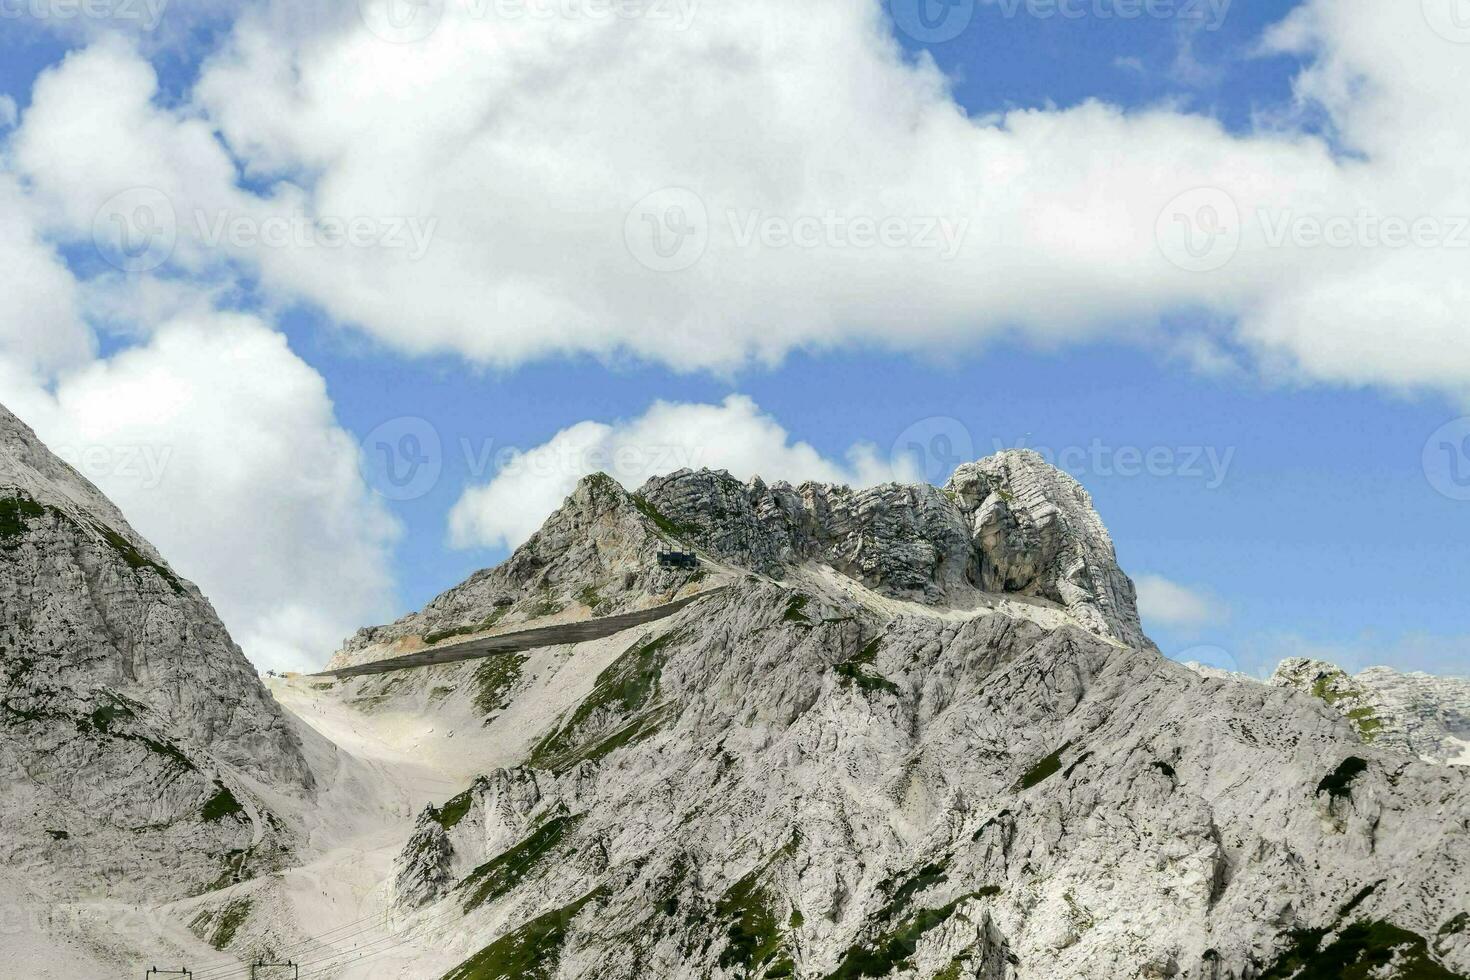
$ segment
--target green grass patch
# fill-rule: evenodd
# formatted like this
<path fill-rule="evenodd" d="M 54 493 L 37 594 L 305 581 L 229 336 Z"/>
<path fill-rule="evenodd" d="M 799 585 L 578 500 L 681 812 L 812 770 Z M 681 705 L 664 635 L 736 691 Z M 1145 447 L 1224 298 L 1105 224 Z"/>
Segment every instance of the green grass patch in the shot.
<path fill-rule="evenodd" d="M 759 880 L 770 865 L 764 865 L 737 881 L 716 903 L 716 913 L 719 918 L 728 922 L 726 946 L 719 958 L 719 965 L 726 970 L 739 965 L 748 976 L 774 960 L 784 952 L 785 935 L 780 926 L 780 920 L 772 905 L 772 899 Z"/>
<path fill-rule="evenodd" d="M 836 970 L 828 975 L 826 980 L 850 980 L 885 977 L 896 970 L 911 968 L 910 958 L 917 952 L 917 945 L 923 936 L 949 920 L 961 904 L 977 896 L 973 893 L 961 897 L 941 908 L 920 910 L 906 919 L 897 927 L 882 934 L 872 944 L 860 944 L 849 948 Z"/>
<path fill-rule="evenodd" d="M 1453 973 L 1431 959 L 1426 938 L 1384 921 L 1354 923 L 1341 930 L 1330 944 L 1322 945 L 1330 930 L 1298 930 L 1289 934 L 1290 944 L 1273 965 L 1261 976 L 1261 980 L 1371 980 L 1378 977 L 1391 977 L 1395 980 L 1467 980 L 1463 975 Z"/>
<path fill-rule="evenodd" d="M 149 570 L 164 580 L 175 594 L 182 594 L 184 590 L 180 581 L 169 569 L 145 556 L 123 536 L 105 525 L 93 524 L 95 529 L 109 546 L 120 556 L 127 565 L 135 571 Z"/>
<path fill-rule="evenodd" d="M 509 607 L 499 607 L 491 615 L 476 623 L 449 629 L 430 632 L 422 637 L 424 643 L 428 645 L 434 645 L 448 639 L 471 635 L 490 630 L 500 622 L 509 611 Z"/>
<path fill-rule="evenodd" d="M 1382 720 L 1378 718 L 1373 708 L 1366 706 L 1349 711 L 1346 716 L 1354 725 L 1363 741 L 1369 743 L 1374 741 L 1383 724 Z"/>
<path fill-rule="evenodd" d="M 895 886 L 895 879 L 890 879 L 879 886 L 886 893 L 891 891 L 891 898 L 877 914 L 876 918 L 885 922 L 891 920 L 901 911 L 911 906 L 915 897 L 922 891 L 947 881 L 947 861 L 943 863 L 932 863 L 921 868 L 914 872 Z"/>
<path fill-rule="evenodd" d="M 241 926 L 247 921 L 252 909 L 252 900 L 248 898 L 234 899 L 217 911 L 207 911 L 199 913 L 190 923 L 192 930 L 217 950 L 224 950 L 233 942 Z"/>
<path fill-rule="evenodd" d="M 866 694 L 882 691 L 897 696 L 902 693 L 898 685 L 885 677 L 870 670 L 881 647 L 881 639 L 874 638 L 852 659 L 835 665 L 833 669 L 844 685 L 854 685 Z"/>
<path fill-rule="evenodd" d="M 969 962 L 970 958 L 968 954 L 961 954 L 956 957 L 942 970 L 934 976 L 933 980 L 958 980 L 962 968 Z"/>
<path fill-rule="evenodd" d="M 28 529 L 30 522 L 46 515 L 47 508 L 22 494 L 16 496 L 0 499 L 0 548 L 11 551 Z"/>
<path fill-rule="evenodd" d="M 664 713 L 646 711 L 658 698 L 661 673 L 667 659 L 667 648 L 679 637 L 678 633 L 669 633 L 652 640 L 645 640 L 631 647 L 599 675 L 590 694 L 573 712 L 566 722 L 540 742 L 532 751 L 528 764 L 536 768 L 565 771 L 586 758 L 600 759 L 618 748 L 652 735 L 664 718 Z M 621 723 L 613 733 L 587 749 L 579 751 L 586 733 L 605 718 L 627 718 L 631 713 L 641 716 Z"/>
<path fill-rule="evenodd" d="M 572 904 L 546 913 L 513 930 L 446 974 L 443 980 L 552 980 L 559 966 L 561 952 L 571 922 L 584 907 L 602 894 L 601 888 L 592 892 Z"/>
<path fill-rule="evenodd" d="M 1070 741 L 1053 753 L 1044 758 L 1025 773 L 1018 782 L 1017 787 L 1019 791 L 1029 790 L 1047 779 L 1061 770 L 1061 762 L 1063 754 L 1071 745 Z"/>
<path fill-rule="evenodd" d="M 547 593 L 527 608 L 527 615 L 533 619 L 538 619 L 553 616 L 563 611 L 566 605 Z"/>
<path fill-rule="evenodd" d="M 519 681 L 527 657 L 516 654 L 488 658 L 474 671 L 473 680 L 476 691 L 475 702 L 480 711 L 488 717 L 503 710 L 509 703 L 509 693 Z"/>
<path fill-rule="evenodd" d="M 576 593 L 577 601 L 594 612 L 605 602 L 597 586 L 590 585 L 584 587 Z"/>
<path fill-rule="evenodd" d="M 216 782 L 217 791 L 203 806 L 201 814 L 203 821 L 207 823 L 214 823 L 229 817 L 236 817 L 244 813 L 244 809 L 229 789 L 221 783 Z"/>
<path fill-rule="evenodd" d="M 467 815 L 473 804 L 473 795 L 475 787 L 472 787 L 450 799 L 440 808 L 433 808 L 430 815 L 443 829 L 447 831 L 453 828 Z"/>
<path fill-rule="evenodd" d="M 784 622 L 808 625 L 813 625 L 811 620 L 804 611 L 811 599 L 805 595 L 797 594 L 790 599 L 782 617 Z"/>
<path fill-rule="evenodd" d="M 468 876 L 459 887 L 468 893 L 463 910 L 468 913 L 507 894 L 529 877 L 541 861 L 559 847 L 568 831 L 575 827 L 581 818 L 559 816 L 544 823 L 529 836 L 489 862 L 483 864 Z"/>
<path fill-rule="evenodd" d="M 1332 799 L 1351 797 L 1351 785 L 1355 778 L 1368 770 L 1367 761 L 1357 757 L 1348 757 L 1330 774 L 1322 779 L 1317 786 L 1316 794 L 1328 793 Z"/>
<path fill-rule="evenodd" d="M 631 497 L 637 509 L 661 531 L 668 535 L 678 538 L 687 537 L 699 533 L 700 529 L 697 525 L 677 522 L 664 515 L 654 504 L 641 494 L 633 494 Z"/>

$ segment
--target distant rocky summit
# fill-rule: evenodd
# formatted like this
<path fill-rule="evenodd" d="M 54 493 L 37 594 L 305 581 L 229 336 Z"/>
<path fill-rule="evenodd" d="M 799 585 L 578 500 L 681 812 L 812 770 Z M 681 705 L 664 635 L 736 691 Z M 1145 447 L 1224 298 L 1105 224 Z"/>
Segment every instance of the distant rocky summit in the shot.
<path fill-rule="evenodd" d="M 1309 693 L 1346 717 L 1365 741 L 1400 749 L 1430 761 L 1470 766 L 1470 679 L 1431 676 L 1423 673 L 1402 673 L 1383 667 L 1374 667 L 1353 675 L 1330 663 L 1307 659 L 1290 659 L 1281 663 L 1269 683 Z"/>

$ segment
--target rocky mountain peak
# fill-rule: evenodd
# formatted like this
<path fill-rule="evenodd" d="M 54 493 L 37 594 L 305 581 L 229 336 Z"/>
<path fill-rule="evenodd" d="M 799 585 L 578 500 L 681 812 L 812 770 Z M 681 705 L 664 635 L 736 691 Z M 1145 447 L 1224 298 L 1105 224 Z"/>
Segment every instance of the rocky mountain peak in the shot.
<path fill-rule="evenodd" d="M 819 562 L 886 594 L 932 603 L 963 603 L 972 592 L 1021 594 L 1054 601 L 1094 632 L 1134 646 L 1148 645 L 1139 621 L 1134 586 L 1118 566 L 1112 542 L 1086 491 L 1074 479 L 1030 451 L 1008 451 L 960 467 L 946 486 L 888 484 L 859 491 L 812 482 L 797 486 L 753 480 L 744 484 L 724 472 L 685 470 L 649 481 L 639 492 L 686 540 L 721 559 L 779 579 L 791 565 Z"/>
<path fill-rule="evenodd" d="M 250 783 L 267 783 L 301 797 L 314 791 L 298 736 L 196 586 L 177 574 L 94 485 L 48 450 L 24 423 L 0 407 L 0 730 L 0 820 L 5 856 L 48 869 L 97 868 L 109 852 L 129 868 L 128 887 L 142 887 L 158 878 L 160 854 L 177 866 L 169 887 L 200 887 L 224 873 L 219 856 L 253 839 L 262 858 L 274 847 L 251 800 Z"/>
<path fill-rule="evenodd" d="M 887 484 L 861 490 L 815 482 L 741 480 L 724 470 L 686 469 L 651 479 L 633 493 L 602 473 L 586 477 L 544 525 L 502 565 L 482 571 L 394 624 L 360 630 L 331 661 L 333 669 L 415 651 L 428 643 L 514 627 L 536 620 L 599 615 L 670 601 L 714 575 L 721 581 L 750 574 L 783 581 L 811 566 L 825 566 L 885 596 L 941 607 L 972 607 L 983 595 L 1009 594 L 1053 602 L 1087 630 L 1130 646 L 1150 646 L 1139 623 L 1133 584 L 1117 565 L 1113 544 L 1085 489 L 1032 451 L 1010 451 L 961 467 L 947 486 Z M 661 568 L 657 554 L 670 550 L 696 551 L 706 562 L 696 573 Z"/>

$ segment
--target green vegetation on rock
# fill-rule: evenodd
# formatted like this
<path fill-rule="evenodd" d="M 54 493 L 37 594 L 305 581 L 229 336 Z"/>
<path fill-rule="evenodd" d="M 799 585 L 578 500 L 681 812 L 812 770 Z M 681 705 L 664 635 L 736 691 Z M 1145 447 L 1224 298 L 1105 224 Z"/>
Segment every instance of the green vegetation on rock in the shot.
<path fill-rule="evenodd" d="M 1464 976 L 1451 972 L 1433 960 L 1424 937 L 1382 921 L 1352 923 L 1338 931 L 1330 944 L 1323 945 L 1325 938 L 1335 930 L 1298 930 L 1288 934 L 1289 946 L 1262 976 L 1260 980 L 1467 980 Z"/>
<path fill-rule="evenodd" d="M 431 646 L 452 638 L 471 635 L 487 631 L 491 629 L 499 623 L 509 611 L 510 607 L 499 607 L 489 616 L 479 622 L 459 627 L 431 632 L 423 636 L 424 643 Z"/>
<path fill-rule="evenodd" d="M 626 745 L 640 741 L 654 734 L 668 717 L 668 709 L 650 709 L 657 701 L 661 673 L 667 658 L 666 650 L 678 637 L 679 633 L 669 633 L 653 640 L 644 640 L 629 649 L 599 675 L 592 691 L 559 728 L 544 738 L 531 752 L 529 763 L 532 767 L 563 772 L 588 759 L 595 761 Z M 602 738 L 586 739 L 588 731 L 609 732 L 599 724 L 609 717 L 625 719 Z"/>
<path fill-rule="evenodd" d="M 472 678 L 476 688 L 475 704 L 484 715 L 490 716 L 504 709 L 509 703 L 508 695 L 519 680 L 527 657 L 518 654 L 489 657 L 476 670 Z"/>
<path fill-rule="evenodd" d="M 971 892 L 940 908 L 921 910 L 908 917 L 897 926 L 883 933 L 871 943 L 854 945 L 848 949 L 836 970 L 828 975 L 826 980 L 852 980 L 885 977 L 896 970 L 911 968 L 910 960 L 923 936 L 949 920 L 961 904 L 982 895 Z"/>
<path fill-rule="evenodd" d="M 741 965 L 749 976 L 763 966 L 774 961 L 783 952 L 785 935 L 780 926 L 780 918 L 772 905 L 772 900 L 760 880 L 768 868 L 769 864 L 757 869 L 735 883 L 716 903 L 716 913 L 720 919 L 728 922 L 726 947 L 719 957 L 719 965 L 726 969 Z"/>
<path fill-rule="evenodd" d="M 843 684 L 854 685 L 865 693 L 883 691 L 897 696 L 901 694 L 901 689 L 894 682 L 868 669 L 875 663 L 881 642 L 880 638 L 874 638 L 852 659 L 835 665 L 833 669 Z"/>
<path fill-rule="evenodd" d="M 31 520 L 44 516 L 47 509 L 24 495 L 0 499 L 0 548 L 8 550 L 14 548 L 16 540 L 24 534 Z"/>
<path fill-rule="evenodd" d="M 556 975 L 569 924 L 583 908 L 602 894 L 599 888 L 570 905 L 551 911 L 533 919 L 494 942 L 444 976 L 443 980 L 549 980 Z"/>
<path fill-rule="evenodd" d="M 472 806 L 475 787 L 466 790 L 447 801 L 442 808 L 431 808 L 431 817 L 446 831 L 456 826 L 468 813 Z"/>
<path fill-rule="evenodd" d="M 228 788 L 216 781 L 216 793 L 203 806 L 201 815 L 204 822 L 212 823 L 244 813 L 244 809 Z"/>
<path fill-rule="evenodd" d="M 697 525 L 680 523 L 672 520 L 660 512 L 654 504 L 641 494 L 633 494 L 631 498 L 639 511 L 664 533 L 673 537 L 680 538 L 690 536 L 698 533 L 699 529 Z"/>
<path fill-rule="evenodd" d="M 1018 790 L 1029 790 L 1061 770 L 1062 755 L 1072 743 L 1068 742 L 1053 753 L 1045 757 L 1022 776 L 1018 783 Z"/>
<path fill-rule="evenodd" d="M 232 943 L 240 928 L 248 918 L 252 909 L 252 900 L 248 898 L 239 898 L 231 901 L 217 911 L 207 910 L 200 913 L 191 920 L 190 929 L 217 950 L 224 950 Z"/>
<path fill-rule="evenodd" d="M 477 868 L 458 887 L 469 893 L 463 909 L 466 913 L 506 895 L 530 876 L 540 862 L 558 847 L 568 832 L 580 821 L 580 817 L 558 816 L 543 824 L 526 838 L 495 858 Z"/>
<path fill-rule="evenodd" d="M 810 597 L 798 593 L 790 599 L 782 618 L 784 622 L 811 625 L 811 621 L 804 611 L 810 601 Z"/>

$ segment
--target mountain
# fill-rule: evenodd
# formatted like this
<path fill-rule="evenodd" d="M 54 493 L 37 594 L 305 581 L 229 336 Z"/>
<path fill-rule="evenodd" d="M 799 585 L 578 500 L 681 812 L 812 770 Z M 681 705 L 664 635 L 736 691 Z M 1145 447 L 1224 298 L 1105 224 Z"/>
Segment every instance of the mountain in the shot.
<path fill-rule="evenodd" d="M 1464 978 L 1470 975 L 1470 768 L 1426 762 L 1458 732 L 1454 688 L 1419 679 L 1343 680 L 1311 665 L 1276 684 L 1203 674 L 1164 659 L 1140 629 L 1133 589 L 1085 490 L 1033 453 L 1010 452 L 961 467 L 946 487 L 786 485 L 697 470 L 657 478 L 632 494 L 605 476 L 588 477 L 517 553 L 397 622 L 359 631 L 332 660 L 340 668 L 427 650 L 487 650 L 486 637 L 646 612 L 633 628 L 542 632 L 498 642 L 510 653 L 372 675 L 271 677 L 263 689 L 203 598 L 100 495 L 5 414 L 0 539 L 4 682 L 0 751 L 1 888 L 22 868 L 52 893 L 132 892 L 142 923 L 58 932 L 21 945 L 20 963 L 62 964 L 68 978 L 113 977 L 168 956 L 212 980 L 247 975 L 255 958 L 288 960 L 311 977 L 592 980 L 893 977 L 914 980 Z M 695 552 L 697 568 L 663 567 L 660 551 Z M 72 966 L 76 942 L 94 958 Z"/>
<path fill-rule="evenodd" d="M 1470 967 L 1470 775 L 1364 739 L 1353 722 L 1310 693 L 1199 674 L 1162 658 L 1139 630 L 1132 590 L 1085 492 L 1031 453 L 1008 453 L 962 468 L 947 487 L 795 488 L 703 472 L 674 473 L 629 495 L 605 477 L 586 481 L 539 535 L 508 561 L 368 639 L 503 629 L 502 623 L 589 616 L 591 607 L 626 608 L 718 583 L 723 589 L 668 619 L 582 654 L 569 650 L 509 678 L 485 731 L 512 744 L 462 792 L 424 809 L 395 866 L 394 899 L 423 947 L 422 974 L 451 977 L 863 977 L 972 978 L 1368 976 L 1462 977 Z M 395 694 L 382 679 L 350 682 L 342 690 L 385 713 L 417 683 L 405 672 Z M 657 568 L 655 552 L 694 548 L 704 563 L 695 575 Z"/>
<path fill-rule="evenodd" d="M 289 859 L 291 842 L 256 790 L 267 785 L 306 801 L 315 791 L 300 739 L 199 590 L 173 570 L 91 483 L 48 451 L 25 424 L 0 405 L 0 866 L 23 874 L 39 896 L 177 897 L 253 876 Z"/>

